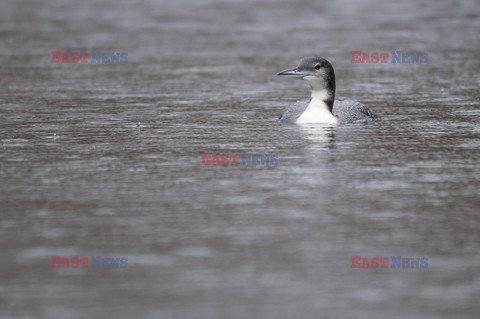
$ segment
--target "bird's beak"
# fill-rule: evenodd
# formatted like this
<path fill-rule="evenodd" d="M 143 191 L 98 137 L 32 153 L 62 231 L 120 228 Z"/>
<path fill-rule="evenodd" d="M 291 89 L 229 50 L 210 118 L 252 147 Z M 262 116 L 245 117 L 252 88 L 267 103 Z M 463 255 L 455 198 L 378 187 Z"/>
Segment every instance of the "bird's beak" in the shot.
<path fill-rule="evenodd" d="M 298 68 L 292 68 L 283 71 L 277 74 L 278 76 L 282 76 L 297 79 L 301 79 L 305 76 L 307 76 L 308 75 L 298 70 Z"/>

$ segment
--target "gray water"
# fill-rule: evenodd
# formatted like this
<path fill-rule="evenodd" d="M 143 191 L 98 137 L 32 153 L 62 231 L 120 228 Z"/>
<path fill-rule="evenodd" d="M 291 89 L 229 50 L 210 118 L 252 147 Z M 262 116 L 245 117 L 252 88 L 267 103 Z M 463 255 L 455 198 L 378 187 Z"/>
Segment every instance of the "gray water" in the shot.
<path fill-rule="evenodd" d="M 217 1 L 213 0 L 127 1 L 25 1 L 7 0 L 0 3 L 0 277 L 0 318 L 159 318 L 163 319 L 416 318 L 478 318 L 480 290 L 480 107 L 480 6 L 478 1 L 408 0 L 389 4 L 381 0 L 359 1 Z M 381 117 L 376 122 L 351 124 L 335 128 L 280 125 L 276 120 L 284 107 L 309 95 L 307 84 L 275 77 L 276 72 L 296 65 L 302 56 L 323 55 L 336 67 L 337 96 L 363 101 Z M 351 64 L 351 50 L 367 52 L 428 52 L 428 64 Z M 51 50 L 66 52 L 128 52 L 128 64 L 51 64 Z M 65 257 L 128 257 L 128 269 L 51 269 L 51 255 Z M 351 257 L 428 257 L 427 269 L 351 269 Z M 279 165 L 241 166 L 201 166 L 201 153 L 278 155 Z"/>

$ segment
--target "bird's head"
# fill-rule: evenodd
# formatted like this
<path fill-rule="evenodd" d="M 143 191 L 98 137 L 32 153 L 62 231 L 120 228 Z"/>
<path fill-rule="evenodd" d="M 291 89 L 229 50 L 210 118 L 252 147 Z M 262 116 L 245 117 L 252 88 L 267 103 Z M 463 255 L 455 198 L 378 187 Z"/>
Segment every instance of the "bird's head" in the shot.
<path fill-rule="evenodd" d="M 311 86 L 313 90 L 324 90 L 335 91 L 335 76 L 333 68 L 330 62 L 325 59 L 321 57 L 304 57 L 301 61 L 297 67 L 285 70 L 277 74 L 280 76 L 296 79 L 302 79 L 308 81 Z"/>

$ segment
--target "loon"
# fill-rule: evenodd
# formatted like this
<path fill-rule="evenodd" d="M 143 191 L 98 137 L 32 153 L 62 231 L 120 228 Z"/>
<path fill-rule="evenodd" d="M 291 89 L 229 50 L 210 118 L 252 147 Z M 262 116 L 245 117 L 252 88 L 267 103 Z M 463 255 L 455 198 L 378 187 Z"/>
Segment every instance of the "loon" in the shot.
<path fill-rule="evenodd" d="M 333 125 L 343 124 L 353 122 L 359 120 L 370 120 L 378 117 L 366 106 L 360 102 L 348 100 L 335 100 L 335 91 L 336 87 L 334 70 L 330 62 L 321 57 L 304 57 L 298 66 L 278 73 L 279 76 L 287 77 L 295 79 L 302 79 L 308 81 L 312 89 L 311 100 L 300 101 L 286 108 L 283 113 L 279 118 L 281 122 L 286 122 L 300 124 L 309 124 L 317 123 Z"/>

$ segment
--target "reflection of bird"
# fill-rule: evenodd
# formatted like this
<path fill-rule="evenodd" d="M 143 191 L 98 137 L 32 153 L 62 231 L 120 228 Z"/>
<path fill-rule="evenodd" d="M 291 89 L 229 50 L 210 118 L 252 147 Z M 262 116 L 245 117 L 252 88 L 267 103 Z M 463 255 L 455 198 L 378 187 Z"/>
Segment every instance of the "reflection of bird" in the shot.
<path fill-rule="evenodd" d="M 300 124 L 317 123 L 329 124 L 334 125 L 353 122 L 359 120 L 369 120 L 377 117 L 369 108 L 360 102 L 349 100 L 335 101 L 335 77 L 334 70 L 330 62 L 320 57 L 307 57 L 302 59 L 298 67 L 286 70 L 278 74 L 279 76 L 290 77 L 290 78 L 307 80 L 312 88 L 311 101 L 300 101 L 286 108 L 280 118 L 281 122 L 288 122 Z"/>

